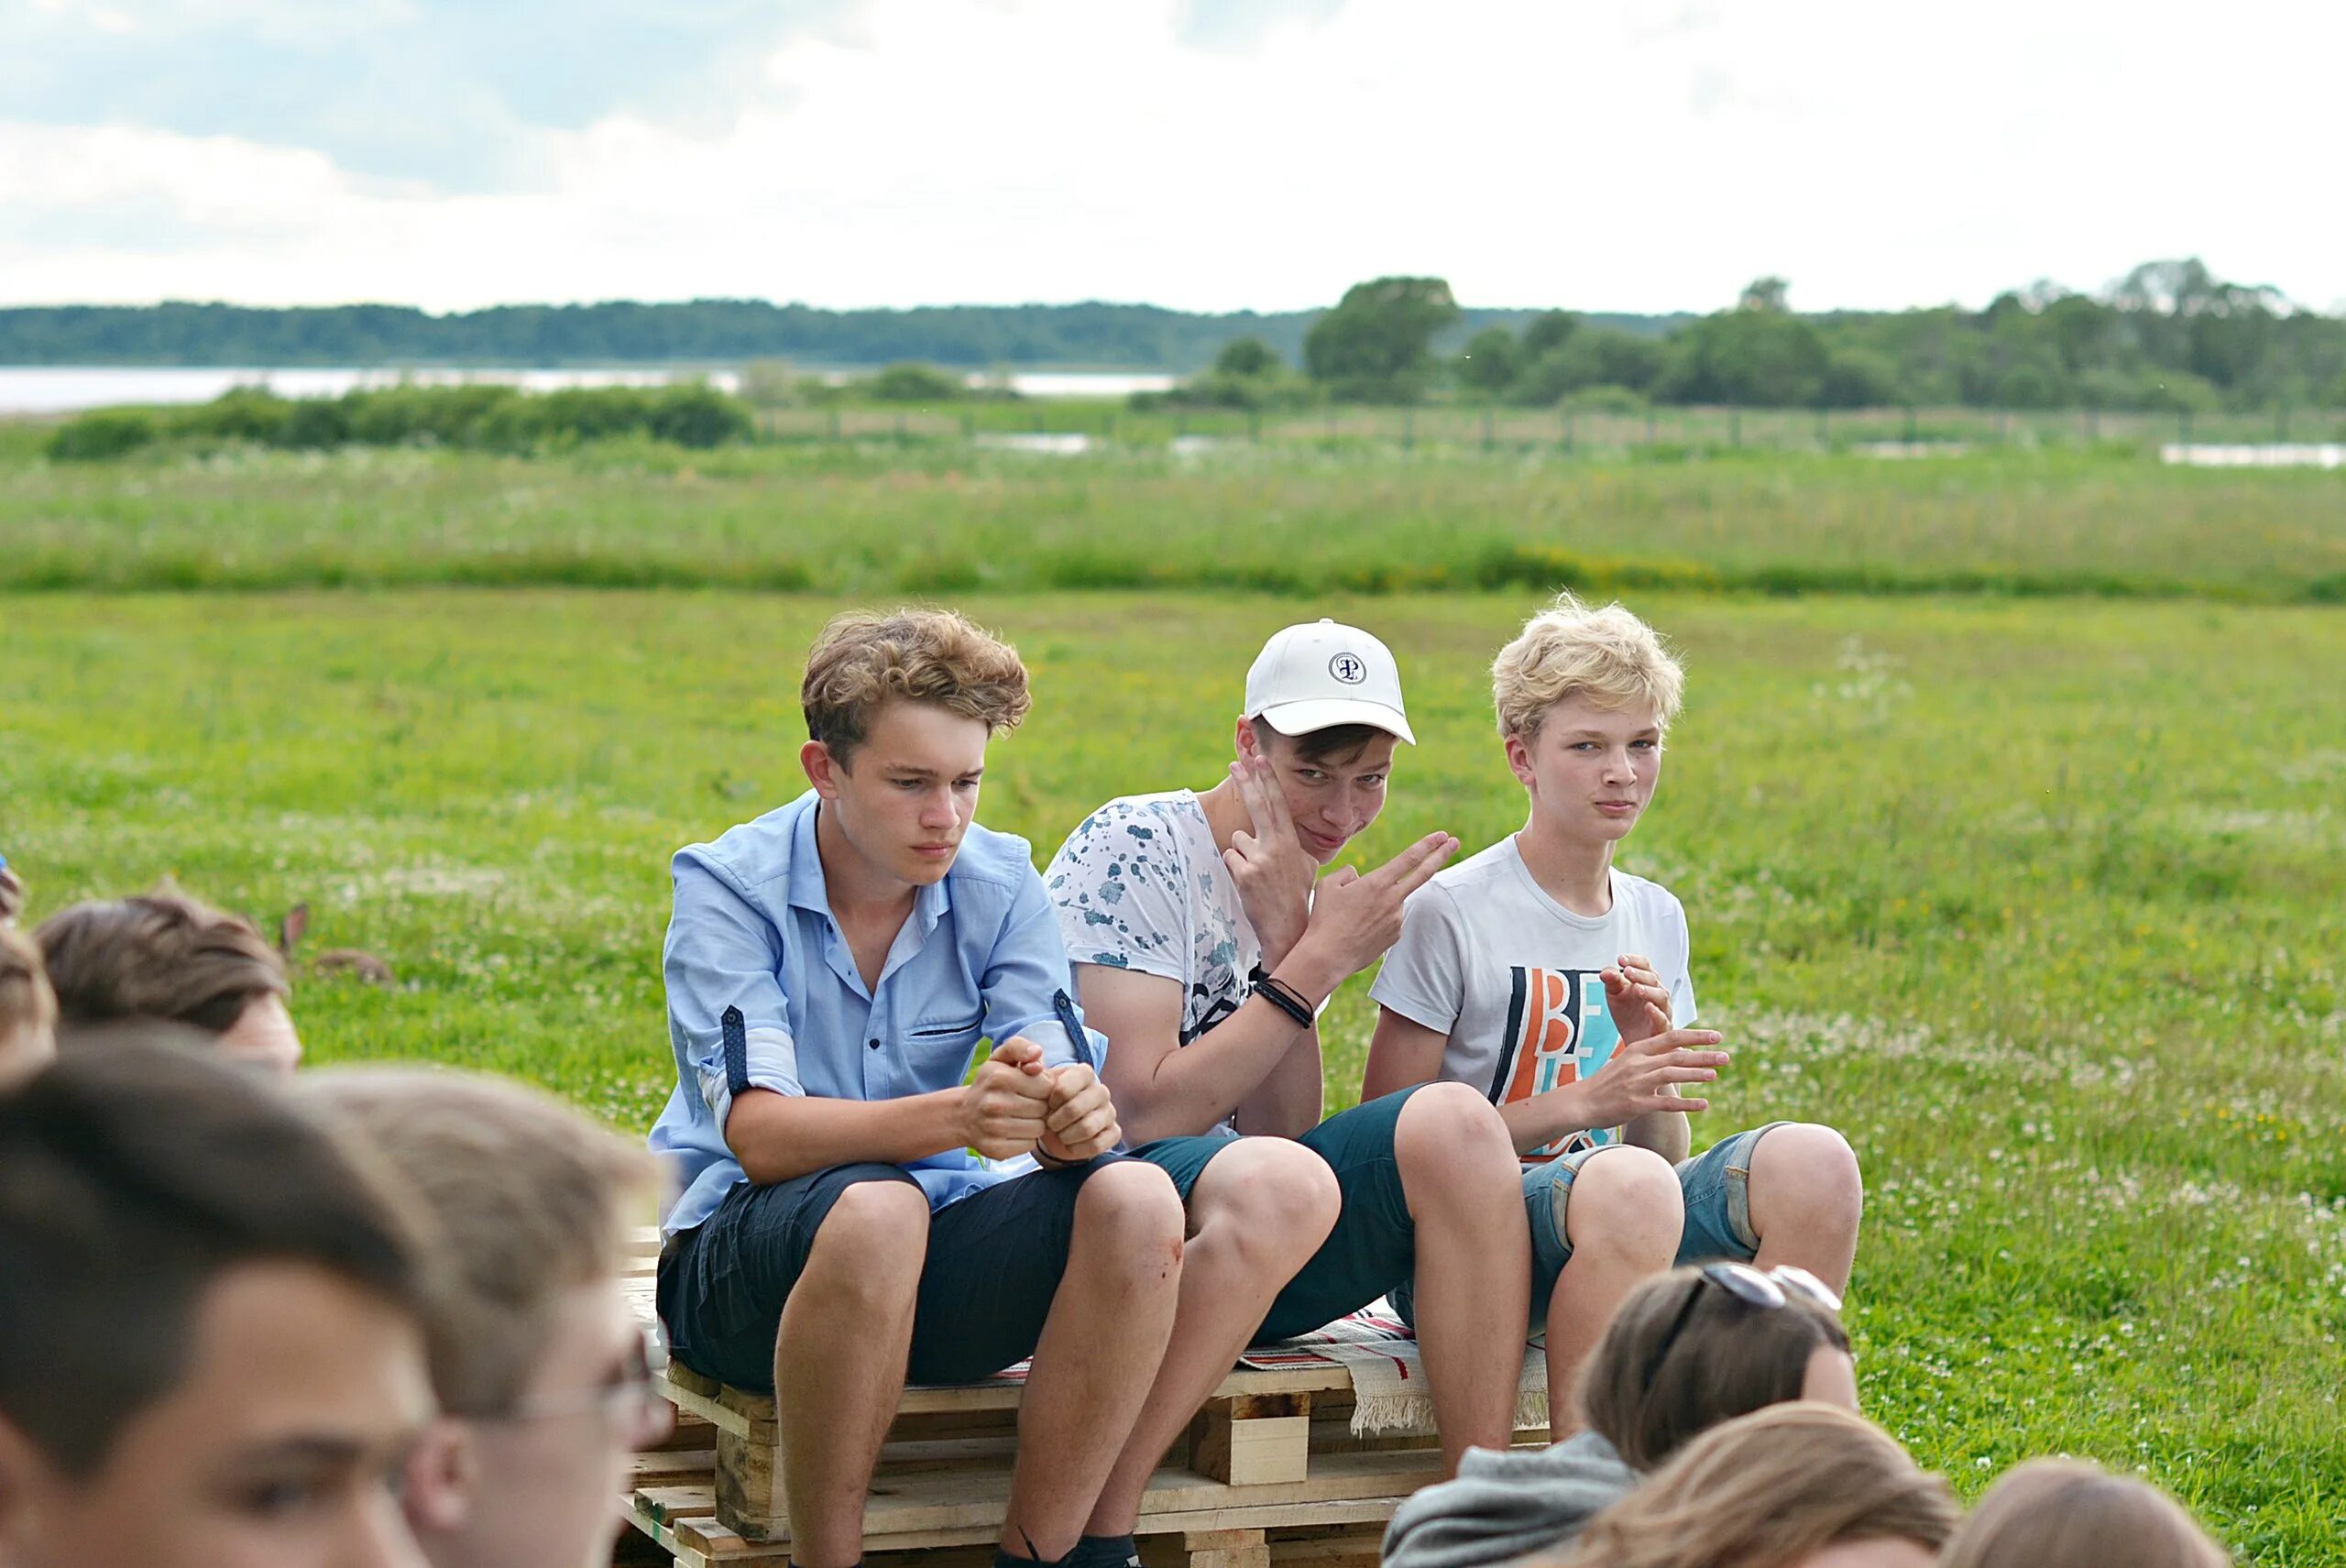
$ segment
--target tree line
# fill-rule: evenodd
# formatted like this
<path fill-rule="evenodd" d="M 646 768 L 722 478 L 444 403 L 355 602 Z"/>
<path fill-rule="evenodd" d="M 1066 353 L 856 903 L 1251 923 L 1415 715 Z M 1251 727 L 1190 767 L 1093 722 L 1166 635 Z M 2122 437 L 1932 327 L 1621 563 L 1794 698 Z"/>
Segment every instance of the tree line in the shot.
<path fill-rule="evenodd" d="M 1561 311 L 1541 313 L 1516 328 L 1492 323 L 1471 332 L 1453 353 L 1438 346 L 1463 314 L 1444 280 L 1391 277 L 1358 284 L 1307 331 L 1301 363 L 1310 385 L 1335 401 L 1408 404 L 1445 389 L 1467 399 L 1548 407 L 1566 400 L 1821 409 L 1902 405 L 2167 411 L 2346 406 L 2346 320 L 2297 308 L 2272 288 L 2226 282 L 2196 259 L 2144 263 L 2099 296 L 2044 284 L 2002 294 L 1979 312 L 1949 306 L 1890 313 L 1794 313 L 1783 279 L 1758 279 L 1733 305 L 1657 335 L 1634 334 Z M 1200 401 L 1230 401 L 1251 387 L 1277 397 L 1295 389 L 1276 355 L 1262 344 L 1237 345 L 1179 395 Z"/>

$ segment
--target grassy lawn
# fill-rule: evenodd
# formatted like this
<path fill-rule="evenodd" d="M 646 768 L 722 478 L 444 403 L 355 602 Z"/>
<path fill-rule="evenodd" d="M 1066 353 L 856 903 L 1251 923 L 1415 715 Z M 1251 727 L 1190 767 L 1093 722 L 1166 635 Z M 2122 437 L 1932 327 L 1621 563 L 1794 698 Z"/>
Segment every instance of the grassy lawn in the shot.
<path fill-rule="evenodd" d="M 1692 682 L 1656 808 L 1624 859 L 1686 900 L 1705 1015 L 1738 1056 L 1697 1143 L 1773 1116 L 1825 1119 L 1849 1132 L 1872 1190 L 1851 1310 L 1870 1410 L 1968 1493 L 2021 1456 L 2068 1451 L 2147 1470 L 2264 1565 L 2346 1564 L 2346 1465 L 2337 1402 L 2346 1316 L 2346 618 L 2329 610 L 2059 600 L 1768 598 L 1641 594 L 1633 601 L 1684 647 Z M 312 1058 L 418 1057 L 521 1072 L 630 1129 L 646 1125 L 670 1086 L 657 966 L 669 853 L 796 794 L 797 661 L 833 597 L 430 589 L 385 593 L 0 598 L 0 845 L 32 880 L 35 913 L 160 877 L 266 918 L 306 898 L 316 944 L 365 946 L 397 967 L 399 989 L 309 980 L 295 1001 Z M 1751 468 L 1422 473 L 1399 464 L 1306 481 L 1283 470 L 1239 480 L 1169 468 L 1135 475 L 1116 532 L 1152 551 L 1180 508 L 1189 552 L 1255 549 L 1271 529 L 1333 559 L 1346 517 L 1376 543 L 1442 542 L 1459 518 L 1521 535 L 1603 527 L 1661 553 L 1732 552 L 1732 515 L 1792 555 L 1857 548 L 1902 559 L 2107 560 L 2113 519 L 2211 582 L 2340 564 L 2338 477 L 2090 474 L 2037 507 L 1993 491 L 1992 470 L 1849 469 L 1846 492 Z M 487 517 L 554 547 L 750 560 L 806 531 L 896 560 L 963 514 L 972 541 L 1097 536 L 1107 500 L 1084 467 L 819 477 L 778 516 L 770 478 L 422 458 L 348 488 L 281 459 L 137 483 L 137 470 L 0 474 L 0 558 L 37 537 L 79 542 L 98 577 L 171 549 L 275 561 L 312 546 L 388 565 L 484 551 Z M 1215 778 L 1246 661 L 1269 630 L 1304 614 L 1357 618 L 1402 653 L 1418 731 L 1365 859 L 1442 826 L 1478 847 L 1518 825 L 1521 799 L 1496 751 L 1481 670 L 1536 596 L 1464 593 L 1312 599 L 976 590 L 953 597 L 1017 641 L 1036 674 L 1036 715 L 992 760 L 982 816 L 1048 850 L 1107 795 Z M 1354 1101 L 1371 1017 L 1356 981 L 1328 1028 L 1332 1103 Z M 857 588 L 884 598 L 897 580 L 877 565 Z"/>
<path fill-rule="evenodd" d="M 215 589 L 464 585 L 745 587 L 861 595 L 1122 588 L 1301 591 L 1468 591 L 1549 586 L 1728 587 L 1764 591 L 1976 591 L 2346 602 L 2346 473 L 2308 470 L 2176 470 L 2134 450 L 2008 451 L 1894 462 L 1857 455 L 1719 453 L 1702 458 L 1232 447 L 1185 458 L 1160 448 L 1054 459 L 948 444 L 747 446 L 697 454 L 646 444 L 590 447 L 559 458 L 516 458 L 405 449 L 138 456 L 103 465 L 33 461 L 27 430 L 0 428 L 0 588 Z"/>

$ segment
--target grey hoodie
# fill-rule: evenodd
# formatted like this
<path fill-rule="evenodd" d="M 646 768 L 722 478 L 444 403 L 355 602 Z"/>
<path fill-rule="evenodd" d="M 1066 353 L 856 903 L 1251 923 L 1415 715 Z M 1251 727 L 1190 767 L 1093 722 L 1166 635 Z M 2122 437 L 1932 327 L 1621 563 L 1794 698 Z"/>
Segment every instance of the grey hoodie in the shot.
<path fill-rule="evenodd" d="M 1565 1544 L 1597 1512 L 1633 1489 L 1639 1480 L 1604 1438 L 1590 1431 L 1547 1448 L 1529 1452 L 1502 1452 L 1475 1448 L 1465 1453 L 1456 1478 L 1423 1488 L 1401 1503 L 1391 1520 L 1381 1549 L 1385 1568 L 1481 1568 Z"/>

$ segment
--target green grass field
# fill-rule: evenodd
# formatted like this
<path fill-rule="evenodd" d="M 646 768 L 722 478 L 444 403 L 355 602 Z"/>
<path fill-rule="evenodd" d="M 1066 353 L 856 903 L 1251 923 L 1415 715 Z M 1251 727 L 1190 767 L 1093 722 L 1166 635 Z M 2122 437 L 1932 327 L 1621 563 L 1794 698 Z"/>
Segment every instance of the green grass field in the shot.
<path fill-rule="evenodd" d="M 2185 603 L 1637 595 L 1633 601 L 1684 647 L 1692 683 L 1655 809 L 1624 861 L 1672 885 L 1690 907 L 1703 1011 L 1738 1055 L 1697 1142 L 1778 1115 L 1836 1123 L 1865 1158 L 1872 1195 L 1851 1310 L 1869 1409 L 1968 1494 L 2017 1458 L 2064 1450 L 2144 1469 L 2263 1565 L 2346 1564 L 2346 1463 L 2337 1404 L 2346 1311 L 2346 619 L 2334 611 Z M 432 589 L 380 593 L 0 597 L 0 844 L 33 882 L 35 914 L 163 876 L 266 918 L 306 898 L 316 944 L 366 946 L 397 966 L 398 990 L 312 979 L 295 1003 L 314 1060 L 402 1056 L 500 1069 L 544 1081 L 628 1129 L 645 1126 L 669 1086 L 657 962 L 669 853 L 795 794 L 797 660 L 834 597 Z M 1373 506 L 1379 547 L 1442 537 L 1443 518 L 1531 534 L 1528 478 L 1383 468 L 1327 477 L 1069 471 L 686 479 L 681 473 L 377 459 L 378 467 L 269 464 L 135 477 L 20 471 L 0 478 L 0 554 L 41 532 L 107 582 L 159 551 L 224 550 L 251 562 L 327 549 L 385 563 L 487 549 L 491 518 L 558 548 L 597 539 L 642 557 L 755 559 L 777 499 L 886 557 L 913 519 L 935 541 L 1108 534 L 1166 555 L 1168 519 L 1189 518 L 1183 550 L 1249 548 L 1269 510 L 1331 559 L 1330 520 Z M 1534 593 L 1353 598 L 1058 592 L 953 596 L 1021 644 L 1036 681 L 1035 717 L 994 752 L 981 815 L 1048 850 L 1082 812 L 1110 794 L 1216 777 L 1244 664 L 1264 634 L 1303 613 L 1358 618 L 1401 651 L 1420 736 L 1363 852 L 1373 859 L 1438 826 L 1478 846 L 1518 824 L 1521 799 L 1496 753 L 1480 671 Z M 1730 551 L 1737 508 L 1803 523 L 1784 549 L 1836 550 L 1879 507 L 1945 530 L 1868 546 L 1906 559 L 2082 560 L 2098 526 L 2165 506 L 2101 560 L 2176 549 L 2210 580 L 2242 581 L 2341 544 L 2297 483 L 2078 472 L 1987 505 L 1988 481 L 1905 468 L 1848 496 L 1766 470 L 1670 474 L 1650 492 L 1594 469 L 1565 482 L 1584 530 L 1708 498 L 1652 525 L 1654 549 Z M 1354 1100 L 1371 1016 L 1356 982 L 1329 1027 L 1332 1102 Z M 1995 545 L 1944 520 L 2010 515 Z M 878 566 L 850 586 L 884 598 L 897 583 Z"/>
<path fill-rule="evenodd" d="M 643 444 L 593 447 L 563 457 L 511 458 L 403 449 L 137 456 L 106 464 L 41 464 L 30 435 L 0 426 L 0 589 L 227 589 L 472 585 L 787 589 L 846 596 L 1123 588 L 1310 592 L 1472 591 L 1574 582 L 1595 587 L 2180 597 L 2245 602 L 2346 601 L 2346 473 L 2167 469 L 2139 450 L 2011 451 L 1892 462 L 1853 454 L 1563 455 L 1233 446 L 1186 458 L 1161 448 L 1052 459 L 948 444 L 744 446 L 698 454 Z"/>

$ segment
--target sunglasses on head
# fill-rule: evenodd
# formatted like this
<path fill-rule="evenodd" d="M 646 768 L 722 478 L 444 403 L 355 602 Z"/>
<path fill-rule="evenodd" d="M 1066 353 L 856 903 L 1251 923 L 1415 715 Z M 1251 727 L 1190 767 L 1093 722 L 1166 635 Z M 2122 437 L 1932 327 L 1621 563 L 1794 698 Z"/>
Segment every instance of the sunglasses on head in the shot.
<path fill-rule="evenodd" d="M 1812 1273 L 1795 1266 L 1781 1265 L 1765 1271 L 1742 1263 L 1706 1264 L 1690 1282 L 1671 1324 L 1649 1359 L 1643 1380 L 1649 1387 L 1686 1325 L 1706 1286 L 1715 1285 L 1737 1300 L 1757 1310 L 1781 1309 L 1793 1295 L 1835 1315 L 1842 1310 L 1843 1299 Z"/>

